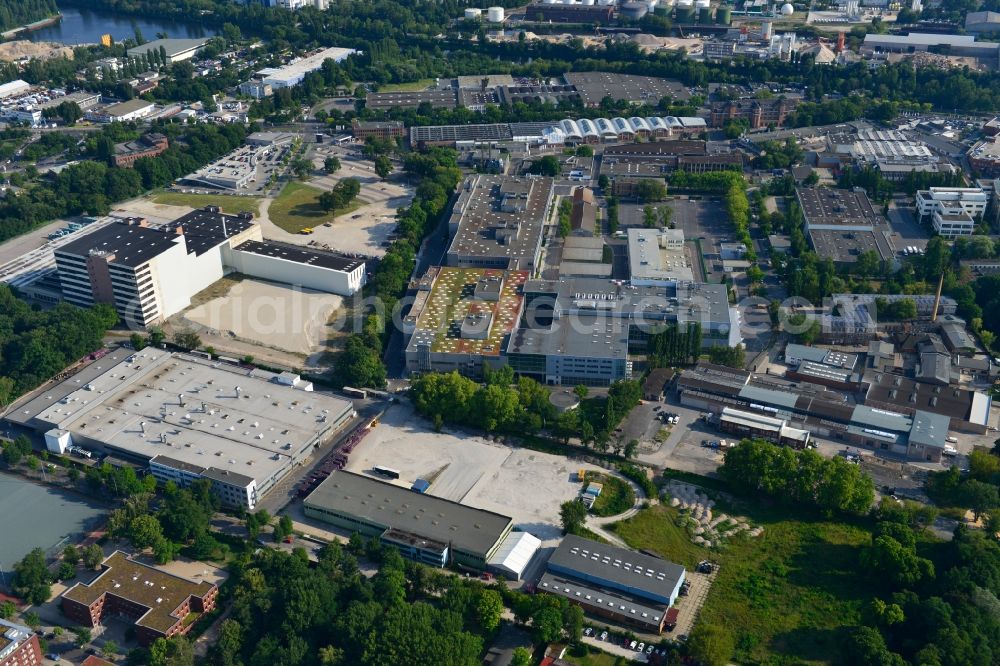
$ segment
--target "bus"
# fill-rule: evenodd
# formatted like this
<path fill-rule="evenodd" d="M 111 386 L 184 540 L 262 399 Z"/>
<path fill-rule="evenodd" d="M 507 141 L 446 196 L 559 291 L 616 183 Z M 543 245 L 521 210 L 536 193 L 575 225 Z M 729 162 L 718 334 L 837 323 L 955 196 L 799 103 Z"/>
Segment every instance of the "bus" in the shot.
<path fill-rule="evenodd" d="M 396 470 L 387 467 L 375 465 L 372 470 L 374 474 L 387 478 L 392 479 L 400 479 L 400 472 Z"/>

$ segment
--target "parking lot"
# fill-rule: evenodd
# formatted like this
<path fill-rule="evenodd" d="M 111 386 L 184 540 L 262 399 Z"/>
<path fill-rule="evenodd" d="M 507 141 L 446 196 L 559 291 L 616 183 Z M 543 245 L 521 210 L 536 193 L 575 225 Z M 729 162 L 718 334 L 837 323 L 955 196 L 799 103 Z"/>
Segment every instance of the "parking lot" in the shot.
<path fill-rule="evenodd" d="M 395 217 L 398 210 L 407 206 L 412 202 L 414 191 L 401 175 L 393 176 L 387 181 L 383 181 L 375 174 L 373 161 L 356 156 L 357 146 L 339 146 L 324 144 L 316 147 L 313 157 L 314 163 L 320 174 L 310 180 L 311 185 L 327 191 L 344 178 L 356 178 L 361 184 L 360 201 L 365 203 L 349 214 L 341 215 L 328 226 L 317 227 L 312 235 L 300 238 L 328 244 L 339 252 L 379 257 L 384 255 L 396 225 Z M 341 161 L 341 168 L 334 174 L 322 173 L 323 162 L 327 156 L 337 156 Z"/>
<path fill-rule="evenodd" d="M 921 252 L 925 249 L 930 236 L 924 228 L 915 220 L 915 211 L 910 208 L 897 207 L 894 201 L 890 206 L 888 218 L 892 230 L 891 241 L 893 246 L 897 252 L 902 252 L 906 247 L 916 246 Z"/>

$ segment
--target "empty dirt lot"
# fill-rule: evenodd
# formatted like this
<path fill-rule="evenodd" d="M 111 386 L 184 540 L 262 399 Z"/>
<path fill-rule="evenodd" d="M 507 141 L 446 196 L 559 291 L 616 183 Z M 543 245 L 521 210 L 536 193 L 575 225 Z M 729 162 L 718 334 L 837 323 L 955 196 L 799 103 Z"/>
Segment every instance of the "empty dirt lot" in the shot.
<path fill-rule="evenodd" d="M 379 425 L 352 453 L 347 470 L 368 475 L 374 465 L 388 466 L 399 471 L 402 477 L 394 483 L 408 487 L 417 477 L 431 481 L 429 494 L 511 516 L 517 526 L 543 539 L 554 539 L 561 535 L 559 505 L 580 493 L 580 485 L 575 479 L 578 468 L 597 470 L 594 466 L 574 462 L 563 457 L 512 447 L 461 433 L 434 433 L 427 422 L 416 416 L 408 403 L 397 403 L 387 411 Z"/>
<path fill-rule="evenodd" d="M 331 315 L 341 307 L 343 300 L 340 296 L 245 278 L 231 287 L 226 294 L 191 308 L 182 314 L 182 318 L 208 330 L 209 334 L 227 336 L 273 348 L 300 354 L 309 354 L 327 341 L 331 334 L 327 323 Z"/>

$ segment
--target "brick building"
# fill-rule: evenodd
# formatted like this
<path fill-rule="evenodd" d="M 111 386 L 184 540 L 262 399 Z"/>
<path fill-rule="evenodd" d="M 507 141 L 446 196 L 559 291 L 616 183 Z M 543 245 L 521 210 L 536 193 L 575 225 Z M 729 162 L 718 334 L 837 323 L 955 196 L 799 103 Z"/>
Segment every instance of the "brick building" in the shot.
<path fill-rule="evenodd" d="M 148 646 L 160 637 L 166 638 L 187 633 L 199 615 L 215 608 L 218 592 L 218 586 L 204 581 L 196 583 L 135 561 L 119 550 L 102 562 L 103 572 L 89 584 L 78 583 L 65 592 L 61 599 L 62 612 L 71 620 L 86 627 L 96 627 L 107 617 L 124 618 L 134 623 L 138 640 L 141 645 Z"/>
<path fill-rule="evenodd" d="M 360 121 L 355 118 L 352 122 L 352 133 L 356 139 L 365 139 L 372 137 L 382 140 L 393 139 L 407 135 L 404 125 L 401 121 L 390 121 L 374 122 Z"/>
<path fill-rule="evenodd" d="M 722 127 L 730 120 L 745 120 L 748 124 L 750 129 L 758 129 L 773 125 L 779 127 L 783 125 L 787 117 L 795 108 L 795 102 L 780 97 L 769 99 L 747 99 L 733 100 L 713 103 L 711 107 L 711 126 L 716 127 Z"/>
<path fill-rule="evenodd" d="M 114 164 L 118 167 L 129 168 L 133 167 L 136 159 L 159 156 L 169 148 L 169 141 L 165 135 L 157 133 L 151 133 L 142 136 L 137 140 L 115 145 Z"/>
<path fill-rule="evenodd" d="M 0 620 L 0 666 L 39 666 L 43 663 L 41 649 L 37 635 L 28 627 L 20 625 L 4 620 Z"/>

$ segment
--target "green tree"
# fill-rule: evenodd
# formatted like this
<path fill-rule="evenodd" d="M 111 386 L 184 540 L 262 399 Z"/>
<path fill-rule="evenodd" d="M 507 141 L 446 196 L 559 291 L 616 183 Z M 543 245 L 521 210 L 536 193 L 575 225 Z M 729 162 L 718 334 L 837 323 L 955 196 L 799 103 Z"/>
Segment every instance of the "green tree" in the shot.
<path fill-rule="evenodd" d="M 76 637 L 75 642 L 78 647 L 82 647 L 92 641 L 92 634 L 89 628 L 82 627 L 77 627 L 72 630 Z"/>
<path fill-rule="evenodd" d="M 387 179 L 393 171 L 394 167 L 390 158 L 384 155 L 378 155 L 374 161 L 374 169 L 376 174 L 383 180 Z"/>
<path fill-rule="evenodd" d="M 731 658 L 735 648 L 735 643 L 731 632 L 717 625 L 700 622 L 695 627 L 691 634 L 687 645 L 689 654 L 706 666 L 725 666 Z"/>
<path fill-rule="evenodd" d="M 667 194 L 667 189 L 665 184 L 662 180 L 651 178 L 643 178 L 638 181 L 635 189 L 637 198 L 643 202 L 651 202 L 663 200 Z"/>
<path fill-rule="evenodd" d="M 149 515 L 140 515 L 131 520 L 128 527 L 128 537 L 134 547 L 141 549 L 151 547 L 163 538 L 162 528 L 156 517 Z"/>
<path fill-rule="evenodd" d="M 8 619 L 12 618 L 17 611 L 15 604 L 12 601 L 7 600 L 0 602 L 0 619 Z"/>
<path fill-rule="evenodd" d="M 197 333 L 189 330 L 175 332 L 173 340 L 178 347 L 187 350 L 195 350 L 201 346 L 201 340 Z"/>
<path fill-rule="evenodd" d="M 532 662 L 532 652 L 527 648 L 520 646 L 515 648 L 512 655 L 511 666 L 531 666 Z"/>
<path fill-rule="evenodd" d="M 307 178 L 312 171 L 313 167 L 311 160 L 300 158 L 296 158 L 290 163 L 290 168 L 297 178 L 301 180 Z"/>
<path fill-rule="evenodd" d="M 84 565 L 91 569 L 95 569 L 100 565 L 104 558 L 103 552 L 100 546 L 96 544 L 90 544 L 82 549 L 81 557 Z"/>
<path fill-rule="evenodd" d="M 104 642 L 101 648 L 101 654 L 108 659 L 114 659 L 117 655 L 119 651 L 119 645 L 113 640 L 109 639 Z"/>
<path fill-rule="evenodd" d="M 973 512 L 975 520 L 979 520 L 980 515 L 1000 506 L 1000 501 L 997 486 L 974 479 L 970 479 L 962 484 L 961 489 L 961 493 L 963 500 L 963 504 L 968 506 Z"/>
<path fill-rule="evenodd" d="M 550 177 L 557 177 L 561 172 L 561 167 L 558 157 L 551 155 L 547 155 L 531 163 L 529 170 L 530 173 Z"/>
<path fill-rule="evenodd" d="M 563 503 L 560 507 L 560 516 L 563 529 L 566 533 L 574 533 L 578 531 L 582 528 L 587 516 L 587 507 L 581 502 L 575 499 Z"/>
<path fill-rule="evenodd" d="M 326 173 L 331 174 L 335 173 L 341 169 L 341 160 L 336 156 L 330 156 L 324 159 L 324 169 Z"/>
<path fill-rule="evenodd" d="M 31 551 L 19 562 L 15 565 L 12 583 L 12 590 L 14 594 L 22 598 L 30 605 L 38 605 L 44 603 L 51 595 L 50 581 L 51 577 L 47 567 L 44 552 L 41 548 L 36 548 Z"/>
<path fill-rule="evenodd" d="M 536 642 L 543 643 L 550 643 L 558 640 L 562 637 L 563 622 L 561 613 L 557 607 L 545 606 L 536 611 L 532 616 L 532 626 L 533 632 Z"/>
<path fill-rule="evenodd" d="M 476 615 L 480 625 L 486 632 L 491 633 L 495 631 L 499 626 L 504 608 L 503 600 L 498 592 L 488 589 L 481 592 L 478 599 L 476 607 Z"/>
<path fill-rule="evenodd" d="M 136 351 L 141 350 L 146 347 L 147 343 L 145 338 L 141 334 L 137 333 L 133 333 L 130 337 L 130 342 L 132 346 Z"/>
<path fill-rule="evenodd" d="M 194 666 L 194 650 L 189 640 L 182 636 L 177 636 L 169 639 L 157 638 L 149 648 L 149 666 Z"/>

